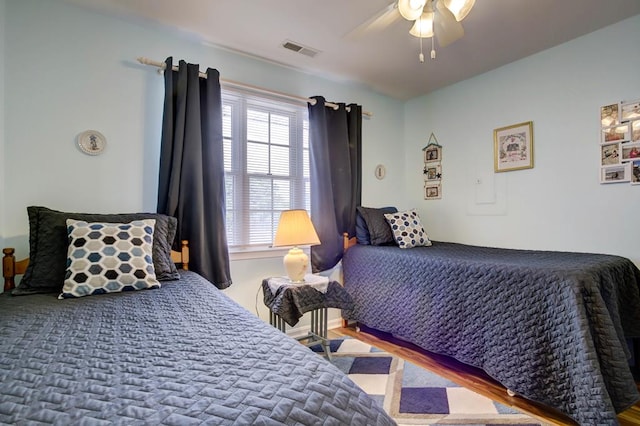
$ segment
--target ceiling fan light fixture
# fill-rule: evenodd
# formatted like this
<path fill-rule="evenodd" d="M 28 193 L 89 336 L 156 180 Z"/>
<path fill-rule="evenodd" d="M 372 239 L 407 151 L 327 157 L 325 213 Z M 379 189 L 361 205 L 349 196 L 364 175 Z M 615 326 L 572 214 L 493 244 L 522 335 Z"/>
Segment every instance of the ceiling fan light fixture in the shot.
<path fill-rule="evenodd" d="M 462 21 L 468 14 L 475 4 L 475 0 L 443 0 L 445 5 L 453 14 L 458 22 Z"/>
<path fill-rule="evenodd" d="M 422 14 L 423 9 L 426 3 L 426 0 L 398 0 L 398 10 L 402 16 L 405 20 L 413 21 L 419 18 Z"/>
<path fill-rule="evenodd" d="M 424 12 L 415 22 L 409 33 L 414 37 L 423 38 L 428 38 L 433 37 L 433 26 L 434 12 Z"/>
<path fill-rule="evenodd" d="M 440 47 L 445 47 L 450 44 L 463 37 L 464 35 L 464 30 L 462 26 L 455 18 L 452 12 L 442 3 L 437 2 L 434 20 L 434 31 L 435 37 L 438 41 Z"/>

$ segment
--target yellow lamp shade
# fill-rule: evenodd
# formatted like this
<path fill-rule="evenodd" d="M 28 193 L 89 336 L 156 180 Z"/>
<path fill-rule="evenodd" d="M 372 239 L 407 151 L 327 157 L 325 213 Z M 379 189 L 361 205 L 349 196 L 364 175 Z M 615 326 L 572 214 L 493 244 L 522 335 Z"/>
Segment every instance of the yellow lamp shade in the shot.
<path fill-rule="evenodd" d="M 314 245 L 320 244 L 319 238 L 306 210 L 287 210 L 282 212 L 280 218 L 273 244 L 274 247 L 283 246 Z"/>
<path fill-rule="evenodd" d="M 284 258 L 283 262 L 289 278 L 293 283 L 302 283 L 308 268 L 308 256 L 296 246 L 301 245 L 319 245 L 320 241 L 308 214 L 305 210 L 288 210 L 282 212 L 280 218 L 273 244 L 274 247 L 285 246 L 294 246 Z"/>

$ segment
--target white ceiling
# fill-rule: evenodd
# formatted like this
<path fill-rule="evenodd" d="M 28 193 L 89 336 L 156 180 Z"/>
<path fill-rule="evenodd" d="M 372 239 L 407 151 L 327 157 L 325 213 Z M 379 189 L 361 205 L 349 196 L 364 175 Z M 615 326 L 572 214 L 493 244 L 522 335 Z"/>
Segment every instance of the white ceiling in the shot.
<path fill-rule="evenodd" d="M 425 39 L 425 63 L 418 62 L 419 40 L 407 34 L 412 24 L 400 18 L 382 30 L 368 32 L 355 37 L 352 31 L 393 2 L 386 0 L 66 0 L 71 3 L 135 21 L 147 21 L 167 26 L 202 41 L 334 79 L 357 82 L 381 93 L 400 99 L 408 99 L 474 76 L 567 41 L 640 13 L 640 0 L 477 0 L 473 9 L 462 23 L 466 34 L 463 38 L 444 48 L 436 46 L 437 56 L 435 60 L 429 59 L 430 39 Z M 281 45 L 286 39 L 320 51 L 318 55 L 312 58 L 284 49 Z M 201 65 L 215 67 L 216 63 Z"/>

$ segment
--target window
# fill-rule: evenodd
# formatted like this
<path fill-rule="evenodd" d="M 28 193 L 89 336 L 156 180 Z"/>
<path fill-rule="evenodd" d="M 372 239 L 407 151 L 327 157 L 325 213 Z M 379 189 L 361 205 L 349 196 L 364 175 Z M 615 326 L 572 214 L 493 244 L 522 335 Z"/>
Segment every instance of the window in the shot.
<path fill-rule="evenodd" d="M 296 208 L 310 210 L 309 154 L 308 137 L 308 115 L 306 107 L 234 90 L 223 89 L 222 94 L 225 180 L 226 186 L 226 226 L 229 249 L 259 249 L 271 246 L 281 211 Z"/>

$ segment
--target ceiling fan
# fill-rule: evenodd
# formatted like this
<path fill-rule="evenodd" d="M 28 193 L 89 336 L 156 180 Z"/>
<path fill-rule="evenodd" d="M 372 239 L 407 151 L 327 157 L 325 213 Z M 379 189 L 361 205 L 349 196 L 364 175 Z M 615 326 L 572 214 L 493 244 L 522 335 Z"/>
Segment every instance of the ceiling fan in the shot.
<path fill-rule="evenodd" d="M 420 39 L 420 51 L 419 58 L 420 62 L 424 62 L 424 56 L 422 52 L 422 38 L 432 38 L 431 58 L 435 59 L 435 48 L 434 39 L 437 39 L 439 46 L 444 47 L 463 37 L 464 29 L 460 23 L 468 14 L 474 5 L 476 0 L 397 0 L 387 6 L 371 18 L 359 26 L 346 36 L 350 37 L 362 35 L 367 32 L 381 30 L 392 24 L 401 17 L 409 21 L 415 21 L 409 33 Z"/>

